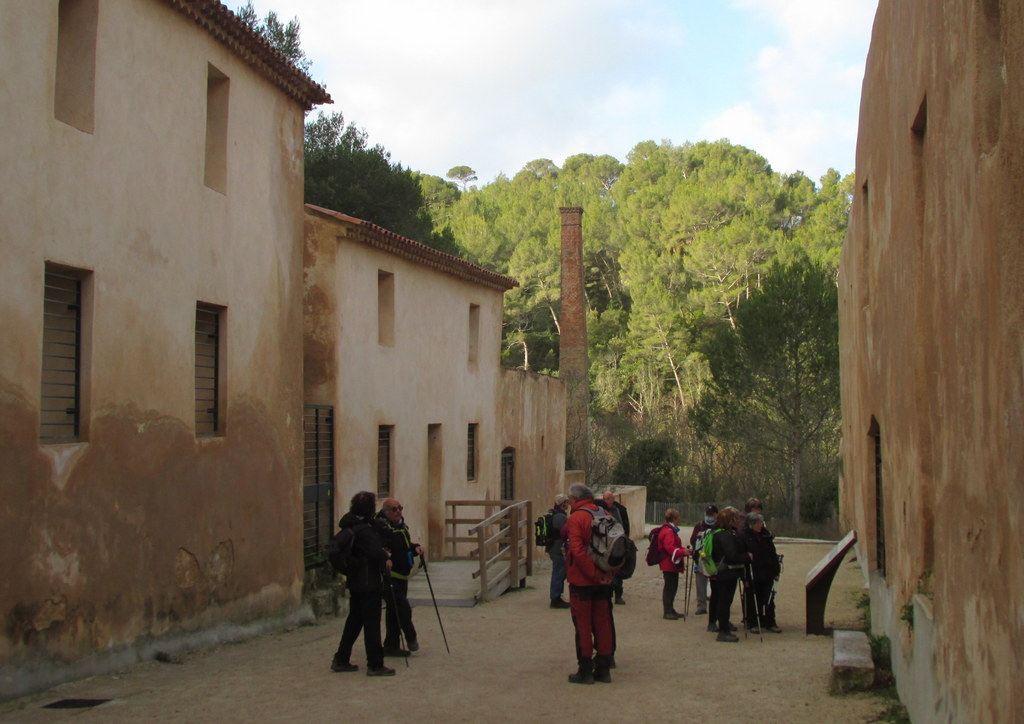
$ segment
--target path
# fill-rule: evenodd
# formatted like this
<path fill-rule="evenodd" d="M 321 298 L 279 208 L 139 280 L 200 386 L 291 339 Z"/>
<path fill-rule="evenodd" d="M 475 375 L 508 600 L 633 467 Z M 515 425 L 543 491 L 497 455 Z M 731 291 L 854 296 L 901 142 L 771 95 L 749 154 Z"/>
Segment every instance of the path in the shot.
<path fill-rule="evenodd" d="M 399 659 L 388 660 L 399 672 L 393 678 L 369 678 L 362 671 L 351 674 L 332 674 L 328 667 L 341 630 L 340 620 L 195 653 L 179 664 L 141 663 L 121 672 L 67 684 L 19 701 L 0 704 L 0 722 L 307 722 L 311 721 L 434 722 L 591 721 L 714 720 L 832 724 L 873 721 L 884 705 L 866 694 L 832 698 L 828 693 L 832 638 L 804 635 L 803 577 L 830 546 L 784 542 L 785 565 L 779 599 L 779 622 L 785 633 L 744 638 L 735 644 L 718 643 L 705 631 L 706 617 L 691 617 L 686 621 L 666 621 L 660 618 L 661 579 L 656 569 L 640 564 L 636 577 L 625 584 L 626 605 L 615 608 L 619 647 L 612 685 L 576 686 L 565 682 L 575 665 L 569 612 L 547 608 L 547 567 L 533 575 L 527 588 L 508 593 L 497 601 L 470 608 L 440 608 L 452 654 L 446 655 L 432 607 L 417 607 L 414 614 L 422 648 L 406 665 Z M 828 626 L 857 627 L 861 618 L 854 604 L 860 588 L 859 568 L 848 560 L 837 575 L 826 614 Z M 112 702 L 86 710 L 47 710 L 42 705 L 65 698 L 111 698 Z M 595 718 L 594 706 L 604 701 L 618 712 Z"/>

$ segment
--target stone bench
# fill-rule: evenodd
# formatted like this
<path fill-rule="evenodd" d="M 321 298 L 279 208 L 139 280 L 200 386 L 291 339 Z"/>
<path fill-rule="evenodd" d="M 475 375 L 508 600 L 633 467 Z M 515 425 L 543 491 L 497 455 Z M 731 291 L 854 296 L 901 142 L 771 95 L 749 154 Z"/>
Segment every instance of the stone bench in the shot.
<path fill-rule="evenodd" d="M 835 694 L 872 688 L 874 680 L 874 668 L 869 641 L 866 633 L 859 631 L 846 631 L 836 630 L 833 634 L 833 661 L 830 685 L 831 692 Z"/>

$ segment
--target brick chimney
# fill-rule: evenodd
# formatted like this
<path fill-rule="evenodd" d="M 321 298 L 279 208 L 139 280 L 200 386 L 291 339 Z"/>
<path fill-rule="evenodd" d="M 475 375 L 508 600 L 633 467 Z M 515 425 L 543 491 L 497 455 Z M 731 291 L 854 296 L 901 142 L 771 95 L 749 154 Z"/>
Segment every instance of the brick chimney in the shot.
<path fill-rule="evenodd" d="M 567 443 L 567 468 L 589 472 L 590 462 L 589 388 L 586 318 L 586 301 L 584 287 L 582 237 L 581 223 L 583 211 L 582 207 L 561 207 L 561 301 L 559 375 L 566 385 L 567 397 L 566 437 Z"/>

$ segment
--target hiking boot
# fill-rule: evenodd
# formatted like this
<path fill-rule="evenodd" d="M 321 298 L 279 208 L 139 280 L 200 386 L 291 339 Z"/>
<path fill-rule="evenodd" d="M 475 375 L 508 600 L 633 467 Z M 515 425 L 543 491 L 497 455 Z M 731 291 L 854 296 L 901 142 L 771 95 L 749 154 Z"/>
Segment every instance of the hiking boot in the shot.
<path fill-rule="evenodd" d="M 611 683 L 612 680 L 610 675 L 611 661 L 611 657 L 598 655 L 595 660 L 593 678 L 594 681 L 602 683 Z"/>
<path fill-rule="evenodd" d="M 413 640 L 408 641 L 409 652 L 413 652 L 418 651 L 420 647 L 417 640 L 413 638 Z"/>
<path fill-rule="evenodd" d="M 707 614 L 707 610 L 705 609 L 697 609 L 694 615 L 703 615 Z"/>
<path fill-rule="evenodd" d="M 772 633 L 782 633 L 782 629 L 775 625 L 773 625 L 768 627 L 767 626 L 767 630 Z"/>
<path fill-rule="evenodd" d="M 731 633 L 725 632 L 719 632 L 716 638 L 716 641 L 723 642 L 738 642 L 739 640 L 737 636 Z"/>
<path fill-rule="evenodd" d="M 409 650 L 402 649 L 399 647 L 384 647 L 383 651 L 383 655 L 387 657 L 407 657 L 411 655 Z"/>
<path fill-rule="evenodd" d="M 396 673 L 394 669 L 383 665 L 379 667 L 368 667 L 367 672 L 367 676 L 394 676 Z"/>
<path fill-rule="evenodd" d="M 707 629 L 708 632 L 717 633 L 718 631 L 718 626 L 716 622 L 713 621 L 708 624 Z"/>
<path fill-rule="evenodd" d="M 343 662 L 333 658 L 331 665 L 331 672 L 351 672 L 358 671 L 359 666 L 347 662 Z"/>
<path fill-rule="evenodd" d="M 594 664 L 592 660 L 587 659 L 579 662 L 579 667 L 577 672 L 568 676 L 568 682 L 578 684 L 594 684 L 595 680 L 593 672 L 593 668 Z"/>
<path fill-rule="evenodd" d="M 750 633 L 756 635 L 760 635 L 761 633 L 761 629 L 755 626 L 756 627 L 751 627 L 749 630 Z"/>
<path fill-rule="evenodd" d="M 550 608 L 557 609 L 565 609 L 570 608 L 570 604 L 561 598 L 551 599 Z"/>
<path fill-rule="evenodd" d="M 670 620 L 677 620 L 682 617 L 675 612 L 663 613 L 663 619 Z"/>
<path fill-rule="evenodd" d="M 616 605 L 625 605 L 626 602 L 625 602 L 621 593 L 616 593 L 615 595 L 615 599 L 614 601 Z"/>

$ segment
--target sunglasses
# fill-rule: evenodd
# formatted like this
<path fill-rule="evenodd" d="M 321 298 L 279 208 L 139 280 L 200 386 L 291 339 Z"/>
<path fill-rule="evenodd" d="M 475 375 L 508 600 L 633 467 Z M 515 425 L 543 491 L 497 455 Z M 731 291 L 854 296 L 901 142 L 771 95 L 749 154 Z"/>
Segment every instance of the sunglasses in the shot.
<path fill-rule="evenodd" d="M 401 511 L 403 510 L 403 506 L 399 505 L 397 506 L 393 506 L 389 507 L 389 510 L 396 511 Z"/>

